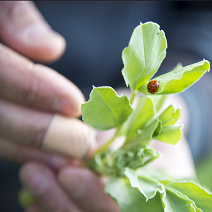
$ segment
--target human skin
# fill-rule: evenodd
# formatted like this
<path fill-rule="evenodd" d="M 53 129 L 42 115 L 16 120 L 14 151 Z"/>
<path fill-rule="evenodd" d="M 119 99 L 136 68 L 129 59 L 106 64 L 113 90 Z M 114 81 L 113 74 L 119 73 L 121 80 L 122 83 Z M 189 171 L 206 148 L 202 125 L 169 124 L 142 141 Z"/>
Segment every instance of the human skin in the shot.
<path fill-rule="evenodd" d="M 54 114 L 59 113 L 71 117 L 78 117 L 80 114 L 80 105 L 84 101 L 84 97 L 80 90 L 70 81 L 55 71 L 43 65 L 33 63 L 30 59 L 37 61 L 48 62 L 54 61 L 62 55 L 66 47 L 66 43 L 63 37 L 51 29 L 41 15 L 36 9 L 32 2 L 2 2 L 0 4 L 0 38 L 2 43 L 0 45 L 0 144 L 0 156 L 4 159 L 21 163 L 31 159 L 37 159 L 46 163 L 64 163 L 64 158 L 60 158 L 56 156 L 51 156 L 40 150 L 41 143 Z"/>
<path fill-rule="evenodd" d="M 24 164 L 20 171 L 20 180 L 26 188 L 33 187 L 35 185 L 34 189 L 40 188 L 39 192 L 35 191 L 35 197 L 37 204 L 25 209 L 28 211 L 84 211 L 77 205 L 82 205 L 86 201 L 84 205 L 89 204 L 91 208 L 95 207 L 99 208 L 104 207 L 106 212 L 111 206 L 115 212 L 118 208 L 114 201 L 104 193 L 102 181 L 92 172 L 84 168 L 74 165 L 77 161 L 73 158 L 63 156 L 45 151 L 41 148 L 44 137 L 55 113 L 68 117 L 77 119 L 81 115 L 80 106 L 85 100 L 83 95 L 76 85 L 61 75 L 56 71 L 35 62 L 50 63 L 60 58 L 66 47 L 66 41 L 61 35 L 51 29 L 35 6 L 33 2 L 7 2 L 2 1 L 0 4 L 0 39 L 2 43 L 0 45 L 0 145 L 0 157 L 5 160 L 21 164 Z M 95 204 L 90 191 L 74 202 L 75 197 L 73 197 L 67 193 L 67 189 L 71 191 L 71 183 L 64 189 L 64 185 L 67 181 L 65 169 L 62 171 L 64 166 L 68 167 L 68 174 L 75 175 L 78 173 L 85 179 L 84 185 L 90 187 L 95 183 L 101 185 L 93 192 L 102 200 Z M 42 179 L 46 179 L 45 176 L 48 176 L 47 184 L 42 184 Z M 93 200 L 88 202 L 88 197 Z M 82 121 L 82 129 L 85 124 Z M 33 188 L 30 192 L 34 193 Z M 40 177 L 44 173 L 44 177 Z"/>

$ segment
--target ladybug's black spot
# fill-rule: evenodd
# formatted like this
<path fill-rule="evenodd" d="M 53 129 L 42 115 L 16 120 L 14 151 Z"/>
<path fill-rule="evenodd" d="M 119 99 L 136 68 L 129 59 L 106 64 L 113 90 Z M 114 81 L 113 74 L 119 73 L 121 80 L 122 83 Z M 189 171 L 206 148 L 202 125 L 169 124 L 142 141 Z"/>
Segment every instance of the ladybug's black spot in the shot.
<path fill-rule="evenodd" d="M 150 90 L 149 86 L 148 88 L 148 92 Z"/>
<path fill-rule="evenodd" d="M 155 80 L 154 82 L 156 82 Z"/>
<path fill-rule="evenodd" d="M 154 92 L 155 92 L 154 88 L 153 91 Z"/>

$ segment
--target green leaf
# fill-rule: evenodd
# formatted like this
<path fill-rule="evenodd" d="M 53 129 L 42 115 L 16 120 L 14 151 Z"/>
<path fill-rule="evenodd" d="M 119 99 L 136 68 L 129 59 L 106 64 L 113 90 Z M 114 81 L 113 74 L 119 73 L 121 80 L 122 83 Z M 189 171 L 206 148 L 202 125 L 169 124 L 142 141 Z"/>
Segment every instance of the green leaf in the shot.
<path fill-rule="evenodd" d="M 171 105 L 167 107 L 158 117 L 161 122 L 162 122 L 162 126 L 165 127 L 163 126 L 167 126 L 175 124 L 178 119 L 179 119 L 180 115 L 180 109 L 179 109 L 175 111 L 175 109 L 173 105 Z"/>
<path fill-rule="evenodd" d="M 174 145 L 180 140 L 182 136 L 182 132 L 181 130 L 182 126 L 173 126 L 179 118 L 180 116 L 180 109 L 175 110 L 173 106 L 174 105 L 169 105 L 158 117 L 158 121 L 159 119 L 158 125 L 153 134 L 154 139 L 156 139 L 162 141 L 166 143 L 169 143 Z"/>
<path fill-rule="evenodd" d="M 114 170 L 114 172 L 113 170 L 114 176 L 125 176 L 124 171 L 125 173 L 125 168 L 127 167 L 134 170 L 140 167 L 145 165 L 154 160 L 160 156 L 160 154 L 153 149 L 149 148 L 139 148 L 137 145 L 136 147 L 129 149 L 130 148 L 124 149 L 120 149 L 113 154 L 113 158 L 111 161 L 111 158 L 108 154 L 108 163 L 104 165 L 112 166 Z M 105 159 L 104 162 L 106 161 Z"/>
<path fill-rule="evenodd" d="M 122 94 L 119 98 L 114 90 L 110 87 L 93 87 L 93 89 L 91 92 L 89 101 L 83 104 L 82 104 L 81 108 L 83 119 L 84 121 L 94 128 L 100 129 L 101 130 L 105 130 L 113 128 L 118 127 L 124 122 L 125 122 L 129 115 L 131 114 L 132 110 L 131 106 L 130 106 L 128 98 Z"/>
<path fill-rule="evenodd" d="M 162 184 L 157 181 L 156 181 L 144 176 L 145 175 L 137 175 L 137 172 L 131 169 L 127 168 L 125 170 L 125 175 L 129 178 L 131 186 L 135 188 L 139 188 L 137 189 L 146 197 L 146 201 L 147 201 L 155 196 L 157 193 L 158 192 L 162 193 L 165 192 L 165 188 L 164 188 L 163 184 Z"/>
<path fill-rule="evenodd" d="M 133 33 L 130 40 L 129 45 L 124 49 L 122 53 L 122 57 L 124 65 L 122 72 L 124 78 L 127 86 L 130 85 L 131 89 L 136 91 L 145 83 L 156 73 L 162 62 L 165 57 L 166 53 L 167 44 L 165 35 L 163 31 L 159 29 L 159 25 L 155 23 L 151 22 L 147 22 L 143 24 L 142 23 L 134 29 Z"/>
<path fill-rule="evenodd" d="M 161 196 L 162 201 L 164 206 L 164 211 L 167 212 L 196 212 L 195 208 L 191 203 L 191 201 L 186 198 L 186 197 L 182 195 L 177 192 L 175 192 L 171 189 L 166 189 L 166 194 L 162 193 Z"/>
<path fill-rule="evenodd" d="M 168 175 L 165 171 L 159 168 L 158 169 L 156 168 L 152 169 L 151 165 L 150 167 L 146 166 L 143 166 L 136 170 L 136 172 L 138 176 L 144 176 L 155 181 L 157 181 L 164 184 L 165 185 L 171 182 L 175 181 L 175 180 L 172 176 Z"/>
<path fill-rule="evenodd" d="M 126 140 L 128 141 L 132 138 L 134 134 L 137 134 L 138 130 L 141 130 L 153 117 L 155 113 L 155 110 L 153 102 L 151 98 L 146 96 L 144 96 L 139 98 L 136 109 L 133 112 L 130 116 L 126 123 L 127 125 L 127 129 L 126 136 L 127 136 Z"/>
<path fill-rule="evenodd" d="M 151 140 L 153 136 L 153 134 L 155 130 L 158 125 L 158 121 L 156 118 L 156 120 L 146 127 L 142 129 L 142 130 L 138 132 L 136 137 L 132 140 L 128 141 L 124 144 L 123 148 L 127 148 L 138 145 L 141 147 L 145 147 Z"/>
<path fill-rule="evenodd" d="M 164 212 L 160 198 L 158 194 L 147 202 L 146 201 L 145 197 L 140 193 L 140 191 L 135 188 L 132 188 L 128 180 L 123 178 L 118 178 L 116 179 L 110 180 L 108 184 L 106 185 L 105 192 L 111 196 L 117 203 L 119 207 L 121 212 L 139 212 L 144 211 L 144 212 L 148 211 L 151 212 Z"/>
<path fill-rule="evenodd" d="M 162 124 L 162 123 L 158 118 L 157 121 L 158 119 L 158 124 L 155 130 L 154 131 L 152 138 L 153 136 L 154 138 L 158 136 L 162 130 L 163 129 Z"/>
<path fill-rule="evenodd" d="M 196 212 L 204 212 L 202 210 L 197 207 L 194 201 L 189 198 L 184 194 L 180 192 L 175 189 L 168 187 L 167 189 L 171 191 L 179 196 L 180 196 L 187 200 L 187 205 L 189 205 L 196 210 L 194 211 Z"/>
<path fill-rule="evenodd" d="M 159 134 L 156 136 L 154 136 L 154 139 L 167 143 L 175 145 L 179 140 L 180 142 L 180 140 L 182 136 L 182 129 L 181 131 L 182 125 L 180 126 L 175 126 L 171 125 L 169 126 L 163 127 Z"/>
<path fill-rule="evenodd" d="M 26 207 L 31 205 L 35 203 L 35 198 L 25 189 L 21 189 L 18 193 L 18 199 L 19 203 L 22 207 Z"/>
<path fill-rule="evenodd" d="M 174 125 L 180 117 L 181 115 L 181 109 L 179 108 L 173 113 L 172 114 L 173 120 L 163 125 L 164 126 Z"/>
<path fill-rule="evenodd" d="M 209 61 L 203 59 L 202 61 L 183 67 L 180 63 L 171 71 L 165 74 L 151 80 L 157 80 L 159 83 L 159 88 L 155 95 L 166 94 L 172 94 L 182 92 L 191 86 L 201 78 L 206 72 L 210 70 L 210 65 Z M 148 82 L 146 82 L 143 86 L 139 88 L 139 92 L 140 92 L 147 95 L 148 94 L 147 87 Z"/>
<path fill-rule="evenodd" d="M 204 212 L 211 212 L 212 210 L 212 193 L 208 191 L 196 183 L 192 182 L 179 182 L 175 183 L 172 183 L 167 185 L 167 187 L 176 189 L 178 191 L 185 195 L 190 199 L 194 201 L 196 206 L 202 210 Z"/>

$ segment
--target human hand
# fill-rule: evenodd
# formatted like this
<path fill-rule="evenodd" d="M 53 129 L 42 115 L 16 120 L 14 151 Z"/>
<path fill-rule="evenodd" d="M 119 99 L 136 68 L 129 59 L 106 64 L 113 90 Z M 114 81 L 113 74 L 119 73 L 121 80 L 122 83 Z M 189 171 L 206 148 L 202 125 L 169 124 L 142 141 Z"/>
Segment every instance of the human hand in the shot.
<path fill-rule="evenodd" d="M 36 163 L 28 163 L 22 167 L 19 175 L 22 182 L 25 188 L 32 194 L 35 199 L 35 204 L 29 206 L 25 208 L 25 212 L 57 212 L 61 211 L 72 212 L 119 212 L 119 209 L 115 201 L 104 192 L 104 187 L 105 185 L 102 179 L 89 170 L 85 168 L 77 166 L 71 166 L 65 167 L 59 171 L 58 176 L 50 169 L 46 166 Z"/>
<path fill-rule="evenodd" d="M 36 204 L 30 206 L 26 208 L 26 211 L 35 211 L 39 212 L 46 211 L 82 211 L 86 212 L 93 211 L 100 211 L 115 212 L 119 210 L 113 200 L 105 194 L 103 190 L 105 184 L 101 181 L 100 177 L 95 175 L 90 171 L 82 167 L 72 166 L 67 166 L 61 169 L 58 175 L 54 175 L 53 182 L 51 177 L 45 175 L 42 179 L 46 178 L 51 179 L 49 184 L 46 185 L 40 193 L 39 191 L 40 187 L 44 186 L 41 182 L 33 181 L 35 173 L 30 171 L 36 166 L 36 173 L 44 174 L 48 172 L 45 167 L 41 167 L 37 164 L 28 164 L 22 168 L 20 175 L 20 179 L 27 190 L 34 196 Z M 176 146 L 169 145 L 158 141 L 152 141 L 152 146 L 163 153 L 163 157 L 156 160 L 152 163 L 148 165 L 153 169 L 160 168 L 175 178 L 183 179 L 181 178 L 195 179 L 195 172 L 194 165 L 190 151 L 185 136 L 182 139 Z M 182 115 L 180 122 L 188 123 L 186 110 L 186 106 L 181 97 L 176 95 L 173 99 L 169 97 L 165 103 L 166 106 L 173 102 L 177 106 L 182 105 L 185 110 Z M 100 131 L 97 135 L 98 143 L 103 143 L 109 139 L 113 134 L 115 130 L 110 130 L 106 131 Z M 48 187 L 54 188 L 54 195 L 48 195 Z M 58 188 L 58 184 L 64 190 L 66 195 Z M 61 196 L 64 199 L 60 199 Z"/>
<path fill-rule="evenodd" d="M 49 150 L 45 144 L 44 136 L 49 134 L 49 125 L 60 125 L 61 127 L 68 123 L 66 134 L 70 140 L 69 144 L 71 147 L 72 143 L 71 137 L 75 136 L 75 141 L 81 139 L 82 142 L 86 140 L 90 128 L 75 117 L 80 117 L 80 106 L 84 101 L 84 97 L 80 90 L 70 81 L 55 71 L 43 65 L 33 63 L 29 58 L 35 61 L 46 62 L 51 62 L 59 58 L 65 50 L 66 43 L 64 38 L 60 35 L 52 30 L 32 2 L 18 2 L 2 1 L 0 4 L 0 38 L 3 44 L 0 43 L 0 157 L 7 160 L 20 163 L 30 160 L 35 160 L 57 169 L 62 166 L 67 162 L 67 158 L 54 155 L 42 150 L 42 146 Z M 70 119 L 60 116 L 60 122 L 58 123 L 58 117 L 53 119 L 55 113 L 70 117 Z M 79 129 L 78 132 L 74 127 L 76 122 Z M 59 137 L 63 133 L 59 130 L 57 133 Z M 77 157 L 82 157 L 78 153 Z"/>
<path fill-rule="evenodd" d="M 22 167 L 19 175 L 23 185 L 33 196 L 35 200 L 35 204 L 25 207 L 26 212 L 34 212 L 53 211 L 90 212 L 100 211 L 103 212 L 118 212 L 119 210 L 117 205 L 111 197 L 104 193 L 104 188 L 106 181 L 101 181 L 104 179 L 87 169 L 79 166 L 67 166 L 61 169 L 57 174 L 53 173 L 50 169 L 42 165 L 32 163 L 28 163 Z M 153 142 L 153 146 L 164 154 L 164 157 L 160 158 L 149 165 L 153 169 L 160 168 L 172 176 L 180 179 L 184 178 L 193 179 L 195 178 L 195 171 L 193 161 L 185 137 L 183 137 L 181 141 L 175 147 L 156 141 Z M 107 135 L 106 131 L 99 134 L 99 137 L 104 143 L 105 137 L 111 136 L 112 132 L 111 130 Z"/>

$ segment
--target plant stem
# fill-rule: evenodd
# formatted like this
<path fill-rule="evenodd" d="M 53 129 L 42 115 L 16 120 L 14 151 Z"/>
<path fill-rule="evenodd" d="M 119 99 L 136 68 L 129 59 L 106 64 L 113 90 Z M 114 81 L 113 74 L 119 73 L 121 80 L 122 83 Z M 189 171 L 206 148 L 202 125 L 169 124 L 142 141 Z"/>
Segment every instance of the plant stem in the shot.
<path fill-rule="evenodd" d="M 95 156 L 97 154 L 101 154 L 105 151 L 106 151 L 110 144 L 114 141 L 117 136 L 117 134 L 118 134 L 121 127 L 120 127 L 118 128 L 117 128 L 116 132 L 112 138 L 105 144 L 95 152 Z M 131 90 L 130 104 L 132 105 L 133 102 L 136 95 L 136 92 Z"/>
<path fill-rule="evenodd" d="M 130 104 L 132 105 L 133 102 L 136 95 L 136 92 L 131 90 Z"/>
<path fill-rule="evenodd" d="M 113 137 L 105 144 L 95 152 L 95 156 L 97 154 L 101 154 L 106 151 L 110 144 L 114 141 L 117 136 L 118 132 L 119 134 L 120 127 L 118 128 L 117 129 Z"/>

